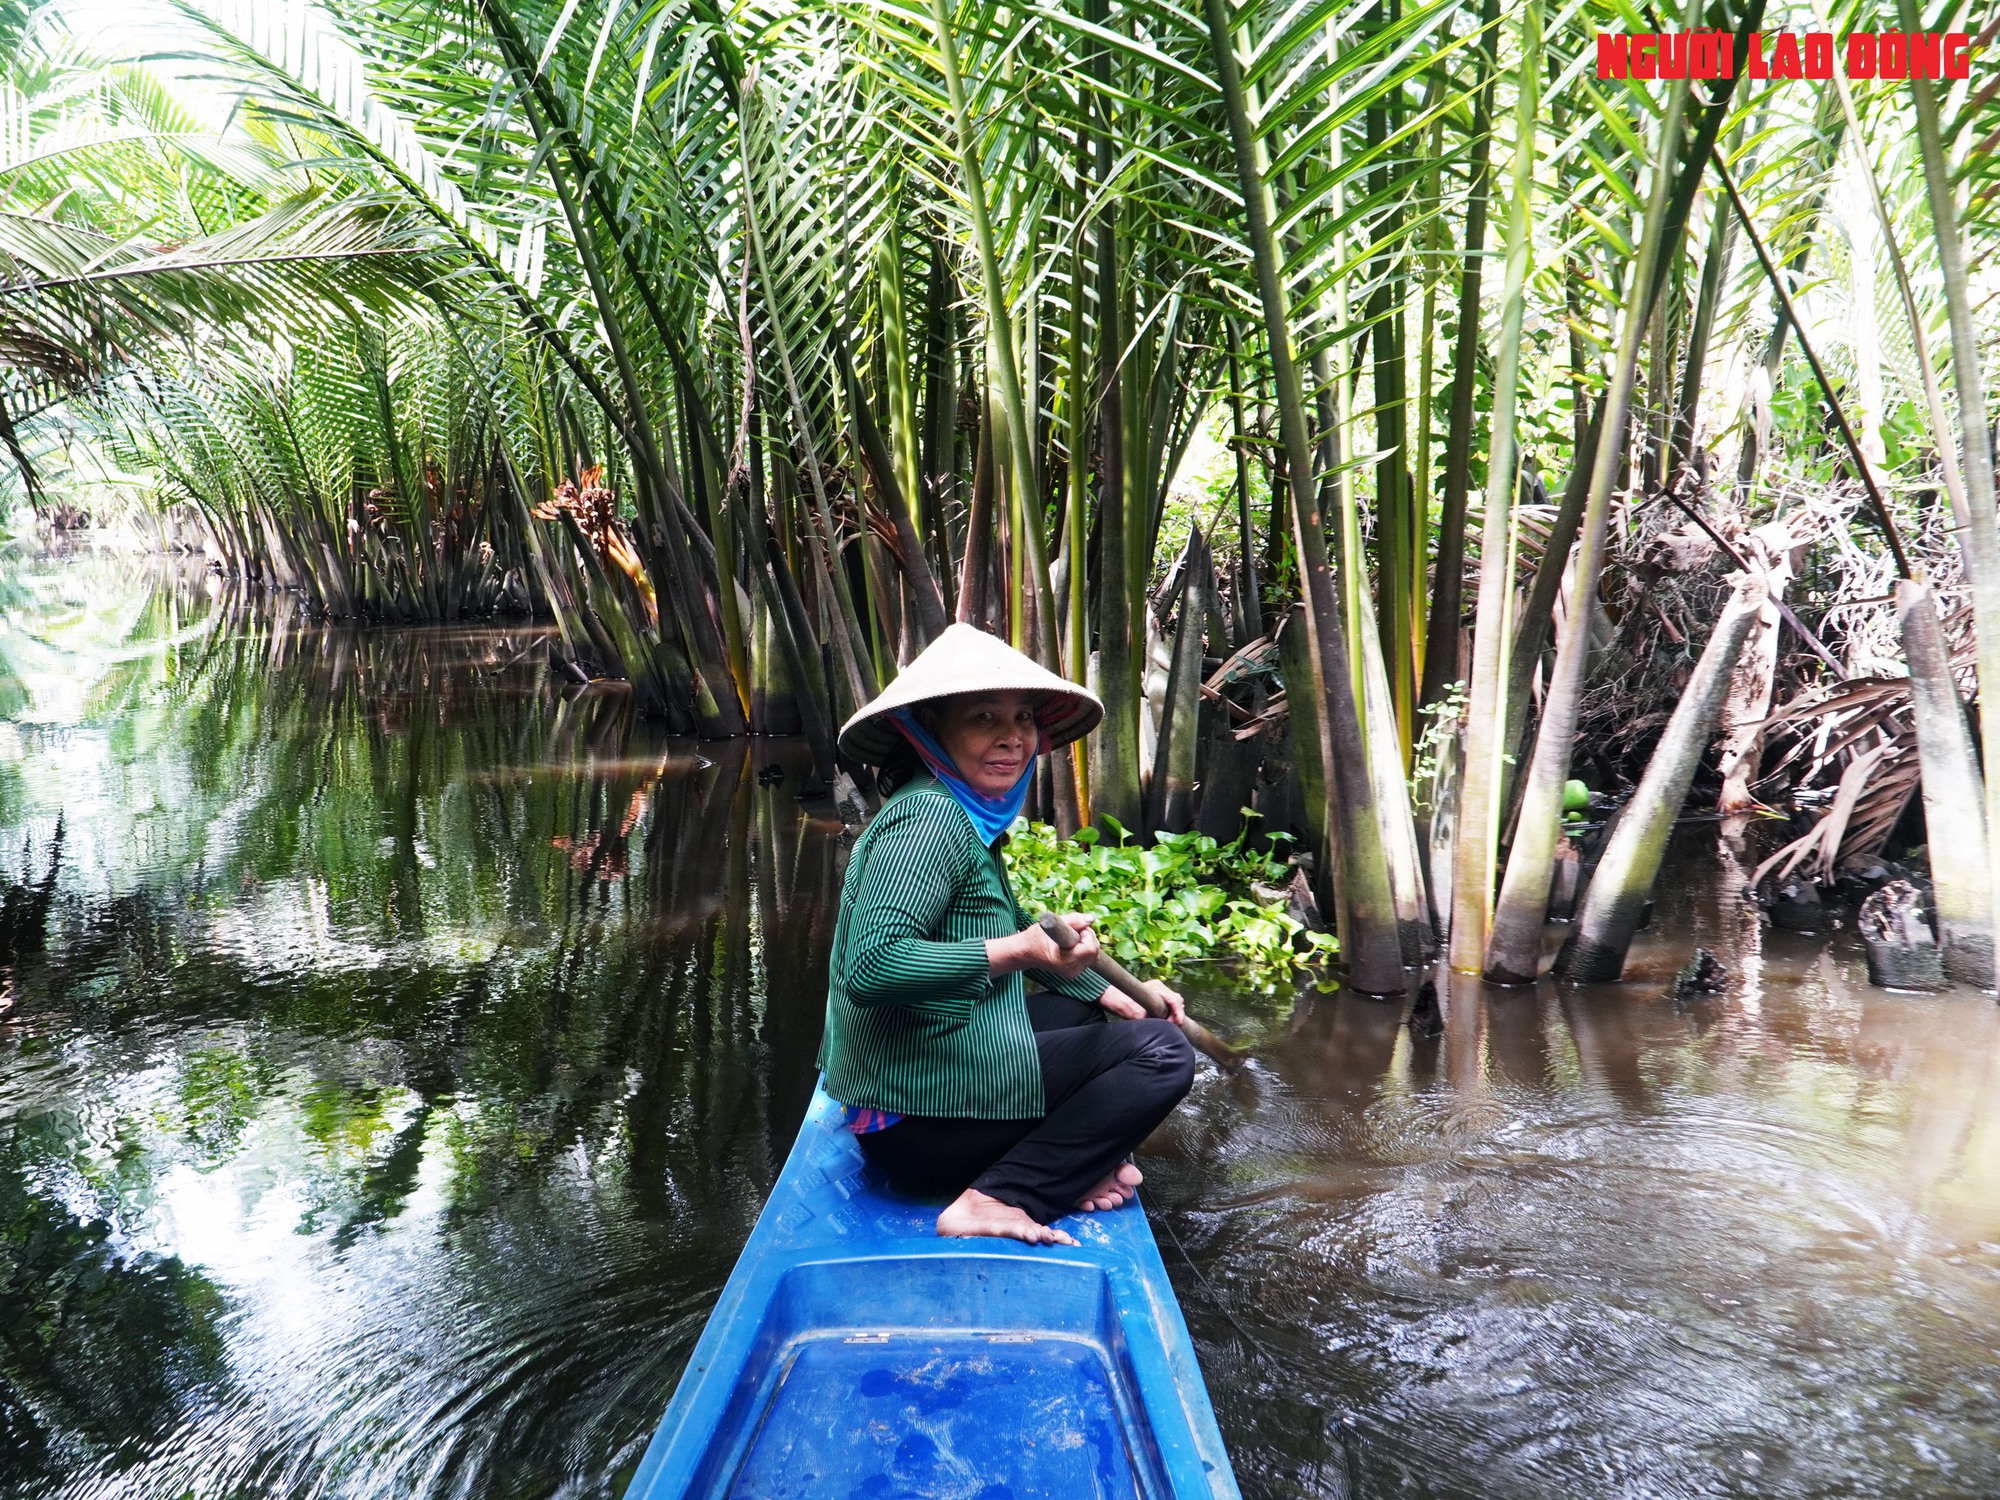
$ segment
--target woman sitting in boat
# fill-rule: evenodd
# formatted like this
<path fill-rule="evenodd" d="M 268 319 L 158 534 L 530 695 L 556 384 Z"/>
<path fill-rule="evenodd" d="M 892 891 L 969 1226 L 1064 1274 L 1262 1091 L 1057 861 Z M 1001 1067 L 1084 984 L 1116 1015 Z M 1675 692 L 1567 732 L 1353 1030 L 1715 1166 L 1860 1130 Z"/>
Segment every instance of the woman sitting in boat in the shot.
<path fill-rule="evenodd" d="M 901 1192 L 950 1200 L 937 1219 L 938 1234 L 1075 1244 L 1053 1221 L 1073 1211 L 1120 1208 L 1142 1180 L 1129 1155 L 1184 1097 L 1194 1073 L 1181 996 L 1156 980 L 1149 986 L 1172 1020 L 1156 1020 L 1090 970 L 1100 946 L 1087 914 L 1066 914 L 1080 941 L 1066 952 L 1022 911 L 1012 895 L 999 847 L 1024 802 L 1035 758 L 1086 735 L 1104 716 L 1099 700 L 981 630 L 954 624 L 844 727 L 839 744 L 848 757 L 877 766 L 888 799 L 850 854 L 832 952 L 827 1022 L 819 1062 L 865 1154 Z"/>

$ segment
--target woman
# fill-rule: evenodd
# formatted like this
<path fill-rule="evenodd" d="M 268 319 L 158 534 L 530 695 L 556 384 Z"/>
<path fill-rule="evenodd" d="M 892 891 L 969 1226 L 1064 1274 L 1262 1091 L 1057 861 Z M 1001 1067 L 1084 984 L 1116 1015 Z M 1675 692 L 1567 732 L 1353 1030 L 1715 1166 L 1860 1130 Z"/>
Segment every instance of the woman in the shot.
<path fill-rule="evenodd" d="M 997 847 L 1023 806 L 1035 757 L 1084 736 L 1103 718 L 1098 700 L 982 631 L 954 624 L 841 730 L 847 756 L 879 766 L 888 798 L 850 855 L 832 953 L 828 1018 L 819 1063 L 864 1152 L 900 1190 L 951 1200 L 937 1218 L 938 1234 L 1076 1244 L 1051 1222 L 1074 1210 L 1112 1209 L 1129 1202 L 1142 1178 L 1127 1156 L 1184 1097 L 1193 1076 L 1192 1050 L 1179 1029 L 1183 1000 L 1163 983 L 1149 986 L 1173 1019 L 1155 1020 L 1089 969 L 1100 948 L 1088 916 L 1068 914 L 1081 940 L 1065 953 L 1015 903 Z"/>

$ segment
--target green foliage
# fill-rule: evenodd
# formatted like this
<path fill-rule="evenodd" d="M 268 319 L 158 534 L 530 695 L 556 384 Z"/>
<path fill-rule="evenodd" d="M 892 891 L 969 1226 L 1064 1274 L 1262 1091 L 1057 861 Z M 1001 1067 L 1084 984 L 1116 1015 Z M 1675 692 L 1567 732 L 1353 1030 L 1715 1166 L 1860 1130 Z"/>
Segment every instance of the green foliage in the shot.
<path fill-rule="evenodd" d="M 1449 684 L 1437 702 L 1420 707 L 1418 716 L 1427 721 L 1414 746 L 1409 781 L 1413 791 L 1428 786 L 1437 775 L 1440 754 L 1445 744 L 1458 734 L 1467 707 L 1468 695 L 1466 683 L 1461 680 Z"/>
<path fill-rule="evenodd" d="M 529 607 L 541 585 L 528 509 L 577 465 L 524 439 L 509 409 L 535 401 L 532 376 L 489 328 L 415 313 L 348 322 L 248 359 L 217 350 L 198 363 L 154 371 L 143 389 L 124 389 L 120 427 L 104 437 L 102 447 L 130 471 L 151 473 L 161 502 L 185 502 L 203 515 L 208 533 L 245 563 L 298 588 L 313 605 L 339 617 L 439 621 Z M 245 524 L 262 515 L 271 525 Z"/>
<path fill-rule="evenodd" d="M 1899 471 L 1913 465 L 1930 463 L 1932 444 L 1925 419 L 1914 400 L 1905 399 L 1892 407 L 1884 416 L 1881 429 L 1887 464 L 1891 471 Z"/>
<path fill-rule="evenodd" d="M 1103 843 L 1096 828 L 1083 828 L 1074 840 L 1062 840 L 1051 825 L 1017 821 L 1005 850 L 1009 873 L 1018 899 L 1027 910 L 1086 911 L 1100 916 L 1100 937 L 1115 958 L 1148 974 L 1171 975 L 1181 964 L 1216 959 L 1231 961 L 1242 980 L 1269 989 L 1298 971 L 1328 961 L 1339 947 L 1330 934 L 1309 932 L 1281 906 L 1257 898 L 1252 882 L 1277 883 L 1289 878 L 1290 866 L 1236 839 L 1226 845 L 1200 833 L 1160 834 L 1154 846 Z"/>

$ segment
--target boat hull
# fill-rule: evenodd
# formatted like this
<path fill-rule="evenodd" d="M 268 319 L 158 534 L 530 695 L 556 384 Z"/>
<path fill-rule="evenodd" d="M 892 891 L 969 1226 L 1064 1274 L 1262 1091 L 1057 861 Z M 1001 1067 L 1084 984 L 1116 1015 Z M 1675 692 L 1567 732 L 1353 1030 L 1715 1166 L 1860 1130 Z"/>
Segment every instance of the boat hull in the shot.
<path fill-rule="evenodd" d="M 840 1122 L 840 1106 L 817 1090 L 798 1140 L 713 1313 L 628 1491 L 628 1500 L 866 1496 L 985 1500 L 1051 1495 L 1119 1500 L 1225 1500 L 1238 1494 L 1189 1336 L 1144 1215 L 1138 1206 L 1061 1220 L 1080 1247 L 1034 1247 L 995 1240 L 940 1240 L 933 1231 L 937 1208 L 889 1193 Z"/>

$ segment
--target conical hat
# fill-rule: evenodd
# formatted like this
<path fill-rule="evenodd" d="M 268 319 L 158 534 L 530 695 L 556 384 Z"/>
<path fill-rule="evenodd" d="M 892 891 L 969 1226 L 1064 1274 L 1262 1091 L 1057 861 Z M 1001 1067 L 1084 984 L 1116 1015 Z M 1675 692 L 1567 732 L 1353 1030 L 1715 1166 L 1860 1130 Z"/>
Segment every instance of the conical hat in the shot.
<path fill-rule="evenodd" d="M 839 748 L 854 760 L 875 764 L 887 762 L 906 741 L 888 716 L 893 711 L 948 696 L 978 692 L 1023 691 L 1047 695 L 1036 716 L 1051 749 L 1066 745 L 1092 731 L 1103 718 L 1103 705 L 1093 693 L 1051 672 L 996 637 L 970 625 L 956 622 L 901 671 L 891 684 L 842 726 Z"/>

